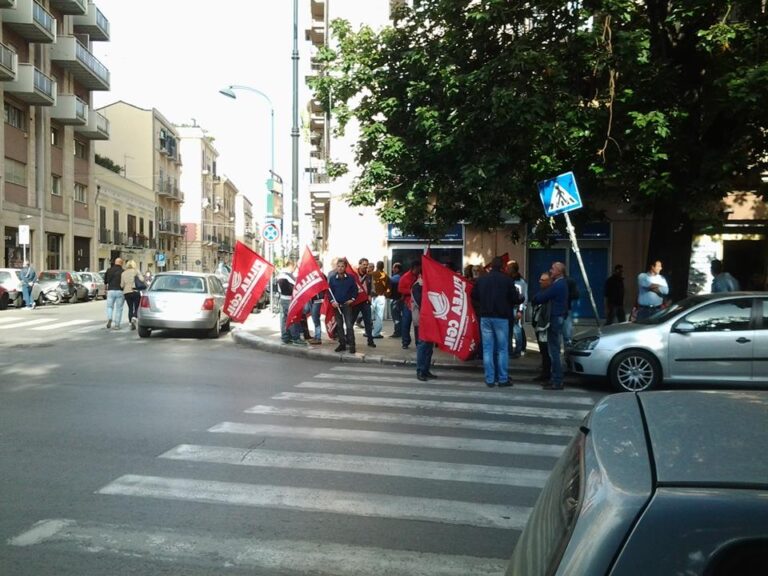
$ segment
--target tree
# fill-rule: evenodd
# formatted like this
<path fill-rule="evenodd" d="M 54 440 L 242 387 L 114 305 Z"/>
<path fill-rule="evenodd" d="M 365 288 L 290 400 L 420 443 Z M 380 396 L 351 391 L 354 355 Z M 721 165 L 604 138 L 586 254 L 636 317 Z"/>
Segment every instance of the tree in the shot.
<path fill-rule="evenodd" d="M 677 297 L 685 290 L 694 222 L 717 213 L 718 201 L 735 186 L 766 192 L 760 175 L 766 171 L 768 112 L 767 20 L 764 5 L 748 0 L 609 0 L 509 2 L 505 0 L 421 0 L 412 8 L 402 7 L 391 25 L 376 32 L 366 26 L 354 32 L 346 21 L 334 21 L 332 28 L 338 44 L 319 53 L 327 71 L 313 83 L 318 99 L 332 104 L 339 131 L 353 118 L 361 125 L 355 157 L 362 170 L 348 199 L 353 204 L 377 206 L 382 217 L 408 231 L 434 235 L 461 220 L 479 227 L 499 227 L 504 211 L 534 222 L 543 216 L 535 182 L 572 169 L 590 198 L 626 202 L 632 210 L 653 216 L 649 256 L 663 259 L 673 274 L 672 285 Z"/>

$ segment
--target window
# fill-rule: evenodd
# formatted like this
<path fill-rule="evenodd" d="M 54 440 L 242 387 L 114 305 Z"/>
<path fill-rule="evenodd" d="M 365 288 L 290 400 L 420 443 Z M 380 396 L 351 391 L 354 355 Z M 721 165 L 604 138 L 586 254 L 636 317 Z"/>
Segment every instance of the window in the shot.
<path fill-rule="evenodd" d="M 27 174 L 26 165 L 17 161 L 13 160 L 9 158 L 5 158 L 5 176 L 6 182 L 23 186 L 27 186 Z"/>
<path fill-rule="evenodd" d="M 85 185 L 79 183 L 75 183 L 74 188 L 74 195 L 75 201 L 82 203 L 87 203 L 87 189 Z"/>
<path fill-rule="evenodd" d="M 57 147 L 61 147 L 62 141 L 61 133 L 60 129 L 55 127 L 51 127 L 51 144 Z"/>
<path fill-rule="evenodd" d="M 18 129 L 22 130 L 26 129 L 25 116 L 25 112 L 9 103 L 5 102 L 4 105 L 5 122 L 10 125 Z"/>
<path fill-rule="evenodd" d="M 55 270 L 61 268 L 61 256 L 62 236 L 54 234 L 47 234 L 47 250 L 46 267 L 50 270 Z M 42 278 L 42 273 L 40 277 Z"/>
<path fill-rule="evenodd" d="M 741 331 L 750 329 L 751 313 L 751 299 L 735 299 L 715 303 L 699 309 L 685 316 L 684 320 L 693 324 L 695 332 L 730 331 Z"/>
<path fill-rule="evenodd" d="M 53 175 L 51 183 L 51 194 L 54 196 L 61 196 L 61 177 Z"/>
<path fill-rule="evenodd" d="M 113 212 L 113 228 L 116 235 L 119 231 L 120 229 L 119 222 L 119 213 L 116 209 Z"/>
<path fill-rule="evenodd" d="M 78 140 L 74 140 L 74 154 L 77 158 L 86 159 L 87 157 L 87 149 L 86 144 Z"/>

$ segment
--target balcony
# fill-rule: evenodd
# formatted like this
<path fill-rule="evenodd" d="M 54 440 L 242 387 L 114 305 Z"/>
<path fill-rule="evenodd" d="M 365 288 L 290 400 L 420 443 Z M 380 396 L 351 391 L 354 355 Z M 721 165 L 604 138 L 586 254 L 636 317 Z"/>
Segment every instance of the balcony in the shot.
<path fill-rule="evenodd" d="M 28 41 L 38 43 L 52 43 L 56 41 L 56 20 L 42 5 L 34 0 L 18 0 L 16 9 L 3 13 L 3 24 L 7 26 Z"/>
<path fill-rule="evenodd" d="M 109 21 L 97 7 L 94 2 L 88 2 L 88 9 L 86 15 L 75 15 L 73 18 L 73 24 L 76 33 L 84 33 L 89 35 L 90 40 L 95 41 L 109 41 L 110 37 L 110 25 Z"/>
<path fill-rule="evenodd" d="M 51 60 L 70 72 L 78 83 L 89 90 L 110 90 L 110 72 L 82 43 L 73 36 L 61 36 L 52 47 L 51 54 Z"/>
<path fill-rule="evenodd" d="M 51 110 L 51 118 L 57 120 L 60 124 L 79 126 L 83 126 L 87 124 L 89 119 L 89 107 L 86 102 L 75 95 L 71 94 L 58 94 L 56 103 Z"/>
<path fill-rule="evenodd" d="M 330 179 L 326 173 L 314 173 L 310 175 L 310 185 L 309 183 L 310 196 L 313 206 L 317 203 L 321 202 L 326 203 L 330 201 L 331 192 L 330 191 Z"/>
<path fill-rule="evenodd" d="M 158 221 L 158 230 L 160 234 L 179 236 L 181 235 L 181 226 L 179 222 L 175 222 L 170 220 Z"/>
<path fill-rule="evenodd" d="M 325 0 L 311 0 L 311 14 L 313 20 L 324 20 L 325 16 L 326 3 Z"/>
<path fill-rule="evenodd" d="M 313 45 L 317 47 L 325 45 L 325 26 L 323 21 L 313 21 L 311 28 L 307 29 L 305 32 L 305 39 L 312 42 Z"/>
<path fill-rule="evenodd" d="M 15 0 L 0 0 L 0 8 L 16 8 L 17 1 Z"/>
<path fill-rule="evenodd" d="M 89 140 L 109 140 L 110 136 L 110 124 L 108 119 L 97 111 L 90 109 L 88 116 L 88 123 L 84 126 L 75 126 L 75 133 Z"/>
<path fill-rule="evenodd" d="M 87 4 L 86 0 L 50 0 L 49 4 L 52 9 L 54 8 L 59 10 L 62 14 L 71 15 L 85 15 L 87 12 Z"/>
<path fill-rule="evenodd" d="M 112 234 L 112 230 L 108 229 L 104 229 L 100 228 L 99 231 L 99 243 L 104 244 L 112 244 L 112 240 L 113 236 Z"/>
<path fill-rule="evenodd" d="M 14 80 L 16 78 L 17 68 L 17 60 L 18 62 L 17 54 L 4 44 L 0 43 L 0 81 Z"/>
<path fill-rule="evenodd" d="M 55 104 L 56 100 L 56 88 L 57 84 L 54 80 L 43 73 L 32 64 L 26 63 L 19 63 L 17 66 L 17 72 L 15 80 L 1 82 L 6 93 L 12 94 L 20 100 L 32 105 L 51 106 Z"/>

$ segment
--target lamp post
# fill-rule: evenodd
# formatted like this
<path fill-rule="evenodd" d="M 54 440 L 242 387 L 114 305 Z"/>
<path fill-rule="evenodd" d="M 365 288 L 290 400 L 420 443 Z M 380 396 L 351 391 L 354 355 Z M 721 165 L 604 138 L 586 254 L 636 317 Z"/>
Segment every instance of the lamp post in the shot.
<path fill-rule="evenodd" d="M 237 96 L 234 90 L 242 90 L 255 93 L 265 99 L 270 108 L 270 121 L 271 143 L 271 153 L 270 172 L 274 175 L 274 159 L 275 155 L 274 136 L 274 107 L 270 98 L 263 92 L 253 87 L 241 85 L 231 85 L 226 88 L 219 90 L 220 94 L 236 100 Z"/>

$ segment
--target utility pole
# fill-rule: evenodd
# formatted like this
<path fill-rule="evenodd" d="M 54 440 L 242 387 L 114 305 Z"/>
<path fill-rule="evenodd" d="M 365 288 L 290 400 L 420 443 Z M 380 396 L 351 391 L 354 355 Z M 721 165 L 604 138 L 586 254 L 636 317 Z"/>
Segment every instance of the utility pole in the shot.
<path fill-rule="evenodd" d="M 299 172 L 298 167 L 299 133 L 298 116 L 298 80 L 299 62 L 298 39 L 298 0 L 294 0 L 293 5 L 293 49 L 292 53 L 293 75 L 292 124 L 291 134 L 292 142 L 292 218 L 291 248 L 290 253 L 294 260 L 298 260 L 299 250 L 299 227 L 298 176 Z"/>

